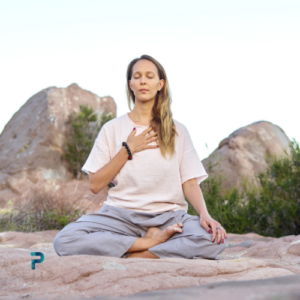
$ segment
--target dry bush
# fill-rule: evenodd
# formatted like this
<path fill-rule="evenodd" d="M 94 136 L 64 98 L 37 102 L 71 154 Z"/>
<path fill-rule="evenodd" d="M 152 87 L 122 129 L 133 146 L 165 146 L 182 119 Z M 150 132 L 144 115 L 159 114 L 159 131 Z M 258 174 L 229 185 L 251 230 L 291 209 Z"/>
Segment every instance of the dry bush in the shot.
<path fill-rule="evenodd" d="M 69 223 L 75 221 L 83 215 L 90 206 L 84 204 L 83 193 L 66 193 L 63 186 L 60 187 L 54 184 L 50 185 L 37 186 L 30 189 L 22 199 L 15 203 L 14 208 L 0 217 L 0 231 L 15 231 L 30 232 L 48 230 L 60 230 Z"/>

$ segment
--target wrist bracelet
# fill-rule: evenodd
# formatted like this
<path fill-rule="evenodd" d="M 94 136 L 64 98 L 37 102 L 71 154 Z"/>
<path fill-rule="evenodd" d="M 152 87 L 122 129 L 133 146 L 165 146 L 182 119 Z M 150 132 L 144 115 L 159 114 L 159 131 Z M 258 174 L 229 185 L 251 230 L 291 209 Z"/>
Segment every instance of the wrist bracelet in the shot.
<path fill-rule="evenodd" d="M 128 159 L 128 160 L 132 160 L 132 155 L 128 146 L 126 142 L 124 142 L 123 141 L 122 146 L 125 146 L 129 156 Z"/>

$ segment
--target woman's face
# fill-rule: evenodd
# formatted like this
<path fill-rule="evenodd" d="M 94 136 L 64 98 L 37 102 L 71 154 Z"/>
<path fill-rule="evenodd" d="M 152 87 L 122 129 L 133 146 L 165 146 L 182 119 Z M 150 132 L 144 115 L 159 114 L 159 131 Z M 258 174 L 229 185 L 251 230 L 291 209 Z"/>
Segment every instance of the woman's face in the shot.
<path fill-rule="evenodd" d="M 142 101 L 155 99 L 157 92 L 162 88 L 164 84 L 164 80 L 159 78 L 158 71 L 156 65 L 150 61 L 145 59 L 142 59 L 135 63 L 132 69 L 132 76 L 130 81 L 129 79 L 129 84 L 131 89 L 135 95 L 135 99 Z"/>

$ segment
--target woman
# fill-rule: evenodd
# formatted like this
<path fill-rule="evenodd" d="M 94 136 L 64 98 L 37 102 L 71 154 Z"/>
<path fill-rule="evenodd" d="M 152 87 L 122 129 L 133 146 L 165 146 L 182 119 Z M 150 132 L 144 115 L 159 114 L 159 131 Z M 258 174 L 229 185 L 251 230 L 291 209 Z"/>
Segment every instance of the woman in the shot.
<path fill-rule="evenodd" d="M 132 258 L 155 258 L 176 257 L 194 259 L 200 258 L 217 259 L 217 255 L 224 250 L 227 236 L 224 228 L 218 222 L 211 218 L 207 210 L 199 184 L 208 176 L 194 148 L 188 131 L 184 125 L 172 118 L 171 101 L 166 73 L 160 63 L 148 55 L 144 55 L 130 62 L 127 71 L 127 94 L 129 109 L 132 100 L 134 104 L 133 110 L 104 124 L 99 133 L 92 150 L 82 170 L 89 174 L 90 186 L 93 193 L 97 194 L 112 181 L 116 185 L 108 191 L 108 197 L 103 206 L 98 212 L 82 216 L 78 220 L 67 225 L 54 239 L 54 248 L 59 256 L 74 255 L 96 255 Z M 185 195 L 200 216 L 187 215 L 187 204 L 183 196 Z"/>

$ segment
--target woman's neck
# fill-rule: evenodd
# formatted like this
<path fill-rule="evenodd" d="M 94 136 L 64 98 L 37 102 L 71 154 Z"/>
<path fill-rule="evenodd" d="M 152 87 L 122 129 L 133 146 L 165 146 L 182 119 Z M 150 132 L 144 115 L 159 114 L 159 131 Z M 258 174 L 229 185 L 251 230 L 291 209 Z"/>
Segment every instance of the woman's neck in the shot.
<path fill-rule="evenodd" d="M 133 122 L 138 125 L 149 126 L 150 126 L 150 120 L 152 119 L 151 114 L 151 110 L 149 115 L 149 112 L 140 112 L 136 111 L 133 109 L 128 115 Z"/>

